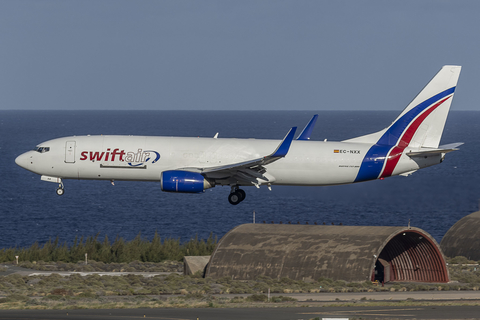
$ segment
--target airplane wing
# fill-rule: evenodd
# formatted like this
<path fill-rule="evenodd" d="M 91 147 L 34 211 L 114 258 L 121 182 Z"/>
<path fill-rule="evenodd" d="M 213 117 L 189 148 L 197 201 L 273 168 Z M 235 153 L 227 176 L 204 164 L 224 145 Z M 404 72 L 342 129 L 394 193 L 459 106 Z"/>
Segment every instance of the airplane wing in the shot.
<path fill-rule="evenodd" d="M 297 138 L 296 140 L 309 140 L 314 127 L 318 117 L 318 114 L 317 114 L 312 117 L 312 118 Z"/>
<path fill-rule="evenodd" d="M 196 172 L 203 174 L 206 178 L 221 179 L 227 179 L 231 178 L 245 182 L 248 182 L 257 185 L 257 178 L 262 180 L 269 181 L 269 177 L 264 175 L 266 172 L 265 166 L 278 160 L 285 157 L 288 152 L 297 128 L 293 126 L 273 153 L 263 157 L 242 162 L 222 166 L 206 167 L 201 168 L 199 167 L 193 168 L 189 167 L 185 168 L 180 168 L 177 170 L 182 170 Z"/>
<path fill-rule="evenodd" d="M 435 149 L 430 149 L 418 150 L 406 153 L 407 155 L 411 157 L 427 155 L 427 154 L 431 155 L 436 154 L 447 153 L 453 151 L 460 150 L 456 148 L 465 143 L 451 143 L 453 144 L 442 145 Z"/>

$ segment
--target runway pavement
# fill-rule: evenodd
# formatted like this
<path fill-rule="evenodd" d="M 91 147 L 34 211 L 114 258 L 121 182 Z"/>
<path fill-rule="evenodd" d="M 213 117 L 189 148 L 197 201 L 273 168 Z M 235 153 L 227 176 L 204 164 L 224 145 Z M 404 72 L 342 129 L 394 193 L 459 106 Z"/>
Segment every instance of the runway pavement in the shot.
<path fill-rule="evenodd" d="M 130 320 L 139 319 L 178 320 L 257 320 L 305 320 L 317 318 L 336 318 L 377 319 L 480 319 L 480 306 L 441 306 L 433 307 L 315 307 L 307 308 L 303 307 L 293 308 L 237 308 L 231 309 L 221 308 L 185 309 L 127 309 L 105 310 L 16 310 L 0 311 L 0 318 L 5 320 L 14 319 L 36 320 L 81 319 L 97 320 L 114 319 Z"/>

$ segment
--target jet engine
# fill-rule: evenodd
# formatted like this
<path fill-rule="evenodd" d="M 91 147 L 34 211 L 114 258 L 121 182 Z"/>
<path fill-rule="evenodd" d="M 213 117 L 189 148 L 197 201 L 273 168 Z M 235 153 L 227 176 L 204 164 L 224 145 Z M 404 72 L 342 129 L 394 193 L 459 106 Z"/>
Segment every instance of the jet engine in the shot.
<path fill-rule="evenodd" d="M 168 192 L 191 193 L 200 193 L 209 188 L 214 187 L 214 183 L 209 181 L 203 176 L 199 173 L 186 171 L 176 170 L 162 172 L 161 177 L 161 190 Z"/>

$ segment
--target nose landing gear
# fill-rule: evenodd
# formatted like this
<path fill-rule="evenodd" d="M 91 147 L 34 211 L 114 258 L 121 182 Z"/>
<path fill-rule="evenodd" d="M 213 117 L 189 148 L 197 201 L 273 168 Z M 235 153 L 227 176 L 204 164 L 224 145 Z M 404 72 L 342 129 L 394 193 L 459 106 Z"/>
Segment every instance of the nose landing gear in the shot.
<path fill-rule="evenodd" d="M 54 177 L 50 176 L 42 175 L 41 178 L 42 181 L 52 182 L 54 183 L 58 183 L 58 187 L 56 190 L 57 195 L 59 195 L 60 196 L 64 194 L 64 187 L 63 183 L 62 178 L 58 177 Z"/>
<path fill-rule="evenodd" d="M 56 190 L 57 195 L 61 196 L 62 195 L 64 194 L 64 189 L 63 182 L 60 182 L 58 188 Z"/>
<path fill-rule="evenodd" d="M 245 199 L 246 195 L 245 191 L 236 187 L 232 187 L 231 193 L 229 194 L 228 199 L 229 203 L 233 205 L 237 205 Z"/>

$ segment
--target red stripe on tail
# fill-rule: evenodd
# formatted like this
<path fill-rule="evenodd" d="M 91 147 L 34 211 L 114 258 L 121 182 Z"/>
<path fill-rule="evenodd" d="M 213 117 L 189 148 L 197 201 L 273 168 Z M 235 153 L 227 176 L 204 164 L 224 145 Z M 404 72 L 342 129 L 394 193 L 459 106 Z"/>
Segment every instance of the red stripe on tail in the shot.
<path fill-rule="evenodd" d="M 397 146 L 393 147 L 388 156 L 385 167 L 381 175 L 381 178 L 391 176 L 399 160 L 401 155 L 406 147 L 408 146 L 417 130 L 422 123 L 436 108 L 453 96 L 449 96 L 438 102 L 414 120 L 413 122 L 404 133 L 400 139 Z"/>

